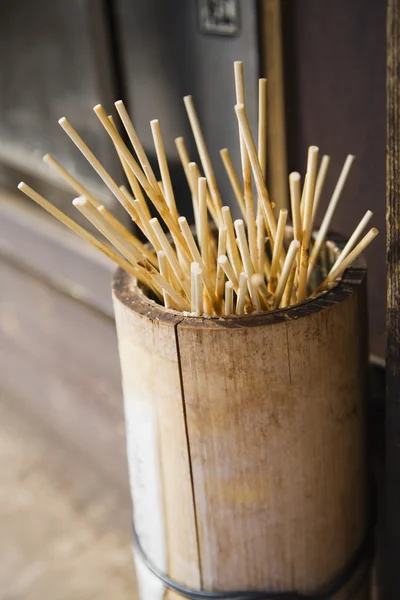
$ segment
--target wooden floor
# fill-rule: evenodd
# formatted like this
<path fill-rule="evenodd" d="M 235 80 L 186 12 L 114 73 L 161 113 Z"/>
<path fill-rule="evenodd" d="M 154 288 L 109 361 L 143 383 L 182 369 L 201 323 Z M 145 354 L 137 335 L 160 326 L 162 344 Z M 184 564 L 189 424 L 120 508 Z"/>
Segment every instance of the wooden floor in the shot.
<path fill-rule="evenodd" d="M 110 290 L 111 266 L 101 262 L 61 228 L 22 206 L 13 198 L 8 202 L 0 193 L 0 600 L 133 600 L 137 599 L 131 547 L 131 508 L 126 460 L 121 382 L 115 326 L 113 322 Z"/>
<path fill-rule="evenodd" d="M 130 547 L 129 522 L 129 501 L 125 495 L 101 486 L 98 475 L 82 464 L 78 456 L 62 448 L 52 434 L 38 423 L 28 419 L 25 411 L 20 411 L 17 400 L 0 391 L 1 432 L 0 437 L 0 587 L 2 600 L 92 600 L 133 600 L 135 587 Z"/>

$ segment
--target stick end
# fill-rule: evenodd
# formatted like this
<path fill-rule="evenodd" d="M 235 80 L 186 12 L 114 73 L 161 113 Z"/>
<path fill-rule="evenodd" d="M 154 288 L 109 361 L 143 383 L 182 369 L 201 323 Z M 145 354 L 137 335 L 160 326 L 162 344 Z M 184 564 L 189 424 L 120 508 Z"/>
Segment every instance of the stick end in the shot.
<path fill-rule="evenodd" d="M 78 208 L 82 207 L 86 205 L 88 201 L 87 200 L 84 196 L 80 196 L 74 199 L 73 199 L 72 203 L 74 207 Z"/>

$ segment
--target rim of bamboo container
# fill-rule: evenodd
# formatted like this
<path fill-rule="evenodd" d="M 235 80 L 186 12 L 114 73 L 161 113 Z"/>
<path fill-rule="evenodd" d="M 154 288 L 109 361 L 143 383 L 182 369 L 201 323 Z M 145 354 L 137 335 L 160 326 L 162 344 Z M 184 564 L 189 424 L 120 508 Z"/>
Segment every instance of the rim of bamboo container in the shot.
<path fill-rule="evenodd" d="M 367 268 L 365 256 L 361 254 L 354 262 L 337 280 L 331 288 L 290 307 L 280 308 L 266 312 L 257 311 L 250 314 L 222 316 L 195 316 L 172 309 L 167 308 L 146 295 L 133 281 L 133 277 L 120 267 L 115 270 L 113 280 L 112 289 L 113 297 L 135 313 L 152 320 L 171 325 L 176 325 L 183 321 L 188 325 L 195 327 L 236 328 L 266 326 L 306 317 L 327 309 L 346 300 L 363 281 L 366 275 Z M 328 239 L 336 244 L 340 251 L 347 241 L 344 237 L 331 232 Z"/>

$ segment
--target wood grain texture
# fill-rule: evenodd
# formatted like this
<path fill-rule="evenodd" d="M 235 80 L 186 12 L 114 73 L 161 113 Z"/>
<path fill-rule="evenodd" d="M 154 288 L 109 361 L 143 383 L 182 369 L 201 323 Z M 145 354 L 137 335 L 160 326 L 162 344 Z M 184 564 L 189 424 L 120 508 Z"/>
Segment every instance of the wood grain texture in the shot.
<path fill-rule="evenodd" d="M 127 351 L 122 366 L 147 400 L 148 390 L 159 395 L 157 407 L 167 402 L 171 374 L 166 371 L 180 368 L 184 409 L 177 421 L 186 420 L 196 519 L 202 587 L 213 591 L 264 588 L 314 591 L 328 582 L 346 563 L 360 544 L 366 531 L 367 511 L 364 401 L 367 358 L 365 292 L 365 265 L 361 259 L 334 289 L 318 298 L 286 311 L 226 319 L 183 318 L 175 313 L 176 347 L 170 335 L 164 339 L 159 333 L 175 315 L 133 292 L 126 309 L 131 325 L 125 331 L 123 320 L 119 324 L 119 336 L 131 338 L 124 343 L 137 346 L 132 358 Z M 128 302 L 123 293 L 130 280 L 118 273 L 114 287 L 117 313 L 122 311 L 119 302 Z M 135 373 L 142 360 L 152 361 L 156 366 L 141 382 Z M 181 487 L 189 476 L 186 456 L 174 473 Z M 367 600 L 365 588 L 355 596 L 348 588 L 334 598 Z M 171 480 L 163 478 L 164 503 L 170 491 Z M 171 353 L 172 363 L 165 363 L 165 352 Z M 153 342 L 151 360 L 147 349 L 151 338 Z M 160 429 L 169 418 L 166 410 Z M 171 463 L 178 458 L 169 450 Z M 183 434 L 177 429 L 173 434 L 179 438 Z M 160 380 L 156 384 L 151 378 L 151 373 Z M 180 365 L 174 361 L 179 353 Z"/>
<path fill-rule="evenodd" d="M 399 597 L 400 583 L 399 558 L 400 554 L 400 514 L 399 510 L 400 500 L 400 309 L 399 305 L 400 289 L 400 142 L 399 134 L 400 122 L 400 4 L 398 0 L 390 0 L 388 4 L 387 25 L 387 203 L 386 207 L 387 233 L 387 360 L 386 441 L 386 505 L 385 584 L 385 600 L 391 600 Z"/>
<path fill-rule="evenodd" d="M 214 590 L 257 588 L 315 590 L 327 582 L 345 564 L 362 540 L 366 524 L 364 417 L 365 370 L 366 364 L 365 348 L 359 334 L 362 297 L 355 292 L 339 304 L 305 317 L 271 324 L 260 321 L 249 326 L 218 322 L 212 324 L 181 322 L 178 331 L 198 526 L 202 574 L 205 588 Z M 337 598 L 349 597 L 346 591 Z"/>
<path fill-rule="evenodd" d="M 176 340 L 176 326 L 182 316 L 169 310 L 162 313 L 142 296 L 130 290 L 129 276 L 119 270 L 114 285 L 114 300 L 123 382 L 127 428 L 128 455 L 130 443 L 141 443 L 136 433 L 136 440 L 133 420 L 144 414 L 152 414 L 156 424 L 156 438 L 154 442 L 158 447 L 162 484 L 161 500 L 164 512 L 164 532 L 167 560 L 164 569 L 173 577 L 185 584 L 196 588 L 200 586 L 199 565 L 196 528 L 184 409 L 182 400 L 179 361 Z M 155 562 L 153 543 L 157 546 L 162 543 L 161 539 L 150 540 L 144 537 L 144 549 Z M 135 520 L 139 535 L 148 536 L 145 523 Z M 131 487 L 135 481 L 137 465 L 131 464 Z M 168 599 L 178 597 L 169 591 Z M 132 489 L 134 500 L 138 491 Z"/>

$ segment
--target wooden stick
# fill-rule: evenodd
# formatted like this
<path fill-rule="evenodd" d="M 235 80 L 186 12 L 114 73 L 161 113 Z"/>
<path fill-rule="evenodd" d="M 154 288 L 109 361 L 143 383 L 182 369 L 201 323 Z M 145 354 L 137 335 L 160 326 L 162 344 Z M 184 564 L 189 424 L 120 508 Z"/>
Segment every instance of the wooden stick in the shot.
<path fill-rule="evenodd" d="M 300 302 L 305 301 L 307 289 L 307 273 L 309 261 L 309 252 L 312 229 L 312 220 L 313 202 L 317 170 L 318 156 L 318 148 L 315 146 L 310 146 L 308 153 L 306 186 L 305 190 L 303 224 L 301 244 L 299 271 L 298 296 L 297 300 Z"/>
<path fill-rule="evenodd" d="M 245 197 L 246 212 L 247 232 L 248 242 L 250 253 L 251 258 L 255 271 L 257 268 L 258 260 L 257 239 L 257 235 L 255 215 L 254 205 L 253 198 Z"/>
<path fill-rule="evenodd" d="M 267 154 L 267 79 L 263 78 L 259 78 L 258 111 L 258 157 L 261 169 L 265 180 L 266 176 Z"/>
<path fill-rule="evenodd" d="M 236 308 L 236 315 L 240 315 L 244 314 L 244 308 L 246 299 L 247 291 L 247 282 L 248 278 L 246 272 L 241 272 L 239 278 L 239 288 L 237 297 Z"/>
<path fill-rule="evenodd" d="M 172 293 L 172 297 L 177 303 L 178 309 L 184 306 L 182 299 L 168 283 L 162 278 L 158 272 L 144 256 L 133 246 L 127 243 L 104 217 L 83 197 L 73 199 L 73 205 L 107 238 L 129 262 L 139 269 L 149 285 L 154 289 L 155 287 L 159 293 L 165 287 L 170 289 Z"/>
<path fill-rule="evenodd" d="M 179 261 L 185 269 L 190 263 L 190 253 L 188 249 L 184 239 L 178 226 L 177 221 L 171 214 L 166 204 L 165 203 L 166 211 L 164 208 L 163 203 L 159 203 L 159 196 L 155 205 L 159 213 L 162 217 L 170 232 L 173 241 L 175 245 Z M 145 166 L 145 173 L 147 173 L 147 169 Z"/>
<path fill-rule="evenodd" d="M 259 298 L 262 309 L 266 311 L 270 310 L 270 306 L 269 302 L 273 295 L 269 293 L 265 284 L 264 277 L 259 274 L 254 274 L 251 279 L 254 286 L 259 294 Z"/>
<path fill-rule="evenodd" d="M 160 128 L 159 121 L 156 119 L 150 122 L 154 142 L 162 180 L 163 188 L 162 192 L 165 197 L 168 206 L 173 217 L 177 219 L 179 215 L 178 214 L 172 185 L 164 145 Z"/>
<path fill-rule="evenodd" d="M 141 169 L 128 148 L 117 130 L 110 122 L 102 106 L 99 104 L 92 108 L 96 115 L 116 147 L 124 158 L 128 166 L 133 172 L 152 202 L 156 201 L 161 195 L 157 181 L 155 177 L 155 187 L 152 187 L 147 178 L 145 168 Z M 151 172 L 151 167 L 146 165 L 147 175 Z M 165 204 L 163 197 L 162 199 Z"/>
<path fill-rule="evenodd" d="M 151 219 L 145 200 L 141 187 L 134 173 L 121 153 L 117 145 L 113 142 L 116 151 L 122 166 L 124 172 L 130 186 L 133 196 L 138 199 L 142 200 L 145 206 L 148 213 L 148 219 Z M 108 119 L 113 126 L 116 131 L 118 130 L 112 115 L 108 115 Z"/>
<path fill-rule="evenodd" d="M 307 172 L 304 177 L 303 187 L 301 196 L 300 205 L 300 210 L 302 227 L 303 227 L 304 209 L 304 203 L 305 193 L 307 185 Z"/>
<path fill-rule="evenodd" d="M 167 257 L 170 266 L 179 284 L 187 297 L 190 298 L 190 288 L 178 260 L 174 250 L 173 249 L 157 218 L 152 218 L 149 222 L 161 246 Z"/>
<path fill-rule="evenodd" d="M 189 164 L 189 170 L 191 174 L 192 181 L 192 185 L 196 187 L 196 192 L 194 192 L 198 204 L 198 195 L 197 191 L 198 185 L 198 180 L 201 176 L 198 166 L 194 161 Z M 220 212 L 216 212 L 213 201 L 207 188 L 207 206 L 210 213 L 216 226 L 219 227 L 220 223 Z"/>
<path fill-rule="evenodd" d="M 223 255 L 218 258 L 218 263 L 222 268 L 228 280 L 231 282 L 236 293 L 238 293 L 238 279 L 237 279 L 232 267 L 226 255 Z"/>
<path fill-rule="evenodd" d="M 208 184 L 216 213 L 219 214 L 222 204 L 221 197 L 216 182 L 215 176 L 204 138 L 196 112 L 193 101 L 191 96 L 184 97 L 184 102 L 193 134 L 195 139 L 196 146 L 200 157 L 201 162 Z"/>
<path fill-rule="evenodd" d="M 191 313 L 196 316 L 200 316 L 200 309 L 198 310 L 197 290 L 198 286 L 196 281 L 197 277 L 197 273 L 200 267 L 196 261 L 191 264 Z"/>
<path fill-rule="evenodd" d="M 172 216 L 156 181 L 156 189 L 151 186 L 149 182 L 151 168 L 146 165 L 143 167 L 144 174 L 119 134 L 110 122 L 104 110 L 100 105 L 96 105 L 93 110 L 114 143 L 119 149 L 130 167 L 158 212 L 170 230 L 176 244 L 180 246 L 181 250 L 189 262 L 190 257 L 176 221 Z"/>
<path fill-rule="evenodd" d="M 139 218 L 133 205 L 134 205 L 135 198 L 125 185 L 120 185 L 119 188 L 121 192 L 124 196 L 127 203 L 129 203 L 130 207 L 133 209 L 131 217 L 135 224 L 138 225 L 139 219 Z M 143 198 L 143 202 L 145 205 L 145 201 Z"/>
<path fill-rule="evenodd" d="M 159 183 L 158 184 L 160 189 L 163 196 L 165 197 L 164 188 L 164 186 L 162 180 L 161 180 L 157 182 Z"/>
<path fill-rule="evenodd" d="M 160 274 L 151 264 L 134 246 L 129 246 L 125 241 L 100 214 L 85 198 L 81 197 L 73 200 L 74 206 L 87 217 L 112 244 L 130 261 L 141 270 L 143 276 L 149 278 L 153 285 L 158 284 L 159 288 L 167 291 L 173 301 L 179 310 L 186 310 L 189 306 L 185 299 L 181 297 L 175 289 Z"/>
<path fill-rule="evenodd" d="M 209 296 L 213 304 L 215 303 L 216 299 L 213 288 L 213 282 L 205 267 L 203 260 L 201 256 L 186 218 L 184 217 L 179 217 L 178 222 L 182 232 L 184 238 L 191 253 L 192 258 L 194 262 L 197 262 L 202 270 L 203 276 L 203 281 Z"/>
<path fill-rule="evenodd" d="M 200 176 L 200 172 L 196 163 L 190 161 L 188 153 L 183 138 L 181 137 L 175 140 L 177 149 L 184 169 L 185 173 L 192 195 L 193 211 L 197 235 L 199 231 L 199 226 L 198 219 L 199 221 L 198 208 L 198 185 L 197 181 Z M 207 189 L 207 201 L 208 209 L 215 223 L 218 228 L 219 218 L 215 212 L 212 200 Z"/>
<path fill-rule="evenodd" d="M 202 269 L 198 266 L 195 273 L 195 309 L 196 315 L 201 315 L 203 312 L 202 299 L 203 301 L 202 280 Z"/>
<path fill-rule="evenodd" d="M 308 277 L 310 279 L 313 268 L 317 261 L 320 250 L 324 241 L 342 193 L 350 171 L 355 159 L 354 155 L 348 155 L 346 159 L 341 173 L 338 180 L 330 201 L 316 238 L 309 260 L 308 273 Z"/>
<path fill-rule="evenodd" d="M 54 158 L 50 154 L 46 154 L 42 160 L 60 176 L 72 189 L 80 195 L 84 196 L 90 201 L 93 206 L 97 207 L 102 204 L 76 179 Z"/>
<path fill-rule="evenodd" d="M 233 285 L 231 281 L 227 281 L 225 284 L 225 302 L 224 311 L 225 317 L 234 313 L 233 302 Z"/>
<path fill-rule="evenodd" d="M 192 195 L 193 210 L 196 227 L 196 233 L 198 230 L 198 209 L 197 188 L 198 186 L 197 181 L 200 176 L 200 172 L 196 163 L 190 161 L 188 153 L 182 137 L 174 139 L 177 147 L 177 148 L 185 173 Z M 218 227 L 220 219 L 214 209 L 214 205 L 207 189 L 207 201 L 208 209 L 217 227 Z"/>
<path fill-rule="evenodd" d="M 328 275 L 314 293 L 317 294 L 322 292 L 336 280 L 358 257 L 367 247 L 378 234 L 378 230 L 375 228 L 371 228 L 371 229 L 347 256 L 344 260 L 339 262 L 338 266 L 330 271 Z"/>
<path fill-rule="evenodd" d="M 209 237 L 208 232 L 207 205 L 207 201 L 206 197 L 207 191 L 207 179 L 201 176 L 198 180 L 198 191 L 199 213 L 199 225 L 200 231 L 199 244 L 204 265 L 205 265 L 208 270 L 209 264 L 209 255 L 208 248 Z"/>
<path fill-rule="evenodd" d="M 235 109 L 240 125 L 244 140 L 246 144 L 247 150 L 255 180 L 258 194 L 261 200 L 262 209 L 263 209 L 267 227 L 268 233 L 272 241 L 272 245 L 274 244 L 276 235 L 276 223 L 271 202 L 268 193 L 263 176 L 250 128 L 243 105 L 236 105 Z"/>
<path fill-rule="evenodd" d="M 253 263 L 253 267 L 256 268 L 257 262 L 256 228 L 255 219 L 255 215 L 251 176 L 251 168 L 248 153 L 239 122 L 239 135 L 240 149 L 244 190 L 244 197 L 246 216 L 248 243 L 250 251 L 250 255 Z M 243 105 L 245 111 L 245 97 L 244 80 L 243 65 L 242 61 L 234 61 L 234 68 L 236 98 L 237 104 Z"/>
<path fill-rule="evenodd" d="M 367 210 L 364 216 L 361 220 L 346 244 L 342 250 L 339 256 L 336 261 L 331 268 L 332 271 L 334 271 L 353 249 L 355 246 L 358 239 L 373 215 L 373 211 Z"/>
<path fill-rule="evenodd" d="M 150 219 L 147 219 L 147 212 L 145 211 L 144 204 L 141 200 L 137 199 L 138 200 L 134 200 L 133 205 L 135 209 L 138 216 L 138 225 L 145 236 L 149 240 L 153 247 L 156 252 L 162 250 L 161 246 L 158 241 L 157 237 L 154 233 L 149 223 Z"/>
<path fill-rule="evenodd" d="M 300 197 L 301 191 L 301 175 L 297 172 L 292 172 L 289 176 L 289 182 L 293 232 L 293 238 L 301 243 L 302 235 L 302 216 L 301 205 L 302 205 Z M 284 306 L 289 306 L 291 303 L 291 297 L 294 286 L 295 279 L 298 279 L 300 268 L 300 253 L 297 253 L 296 258 L 296 265 L 292 268 L 292 272 L 289 277 L 282 301 Z M 305 178 L 304 184 L 306 184 L 306 176 Z M 296 294 L 297 296 L 297 290 L 294 290 Z"/>
<path fill-rule="evenodd" d="M 215 294 L 217 298 L 218 301 L 221 302 L 224 296 L 225 273 L 222 267 L 223 266 L 218 265 L 216 277 Z"/>
<path fill-rule="evenodd" d="M 242 170 L 244 190 L 244 198 L 252 198 L 251 179 L 251 170 L 249 158 L 241 129 L 239 123 L 239 134 L 240 150 L 242 166 Z M 245 111 L 245 89 L 244 84 L 243 61 L 234 61 L 234 73 L 236 97 L 236 103 L 243 106 Z"/>
<path fill-rule="evenodd" d="M 330 161 L 330 156 L 324 155 L 322 158 L 316 181 L 314 197 L 313 210 L 312 221 L 315 221 L 316 212 L 317 212 L 321 196 L 322 191 L 325 181 Z"/>
<path fill-rule="evenodd" d="M 84 239 L 110 259 L 123 268 L 127 272 L 143 284 L 149 285 L 148 280 L 139 269 L 133 266 L 127 261 L 87 231 L 72 219 L 66 215 L 24 182 L 20 182 L 17 188 L 21 191 L 68 228 Z"/>
<path fill-rule="evenodd" d="M 229 257 L 237 278 L 238 278 L 243 269 L 242 264 L 236 243 L 235 239 L 235 235 L 230 211 L 229 207 L 225 206 L 221 210 L 222 218 L 225 226 L 227 230 L 227 249 Z"/>
<path fill-rule="evenodd" d="M 133 220 L 134 218 L 130 205 L 125 195 L 121 191 L 116 183 L 95 156 L 86 144 L 64 116 L 58 122 L 70 138 L 85 157 L 86 159 L 101 178 L 110 190 L 130 215 Z M 107 121 L 109 123 L 108 118 Z M 111 123 L 110 126 L 112 128 Z"/>
<path fill-rule="evenodd" d="M 243 193 L 237 173 L 233 165 L 228 149 L 224 148 L 225 149 L 220 150 L 220 155 L 224 165 L 227 174 L 234 194 L 239 206 L 244 219 L 246 222 L 246 210 L 244 198 Z"/>
<path fill-rule="evenodd" d="M 204 263 L 195 241 L 189 225 L 185 217 L 178 217 L 178 223 L 181 229 L 183 236 L 190 251 L 192 258 L 194 262 L 198 262 L 201 268 L 203 268 Z"/>
<path fill-rule="evenodd" d="M 302 228 L 302 224 L 300 210 L 300 182 L 301 178 L 299 173 L 295 172 L 291 172 L 289 176 L 290 198 L 291 202 L 291 206 L 293 229 L 294 239 L 300 241 L 301 241 Z"/>
<path fill-rule="evenodd" d="M 196 163 L 191 163 L 189 157 L 183 138 L 181 137 L 175 139 L 176 146 L 178 151 L 192 195 L 193 211 L 196 228 L 196 232 L 199 233 L 198 199 L 197 195 L 198 183 L 197 183 L 200 173 Z M 220 220 L 215 211 L 210 195 L 207 189 L 207 203 L 208 209 L 216 225 L 218 226 Z M 211 245 L 210 248 L 212 250 Z"/>
<path fill-rule="evenodd" d="M 277 285 L 277 280 L 280 263 L 281 253 L 282 248 L 285 235 L 286 227 L 287 216 L 288 212 L 287 209 L 281 209 L 279 215 L 275 245 L 273 249 L 272 260 L 268 288 L 270 292 L 274 293 Z"/>
<path fill-rule="evenodd" d="M 166 255 L 164 251 L 158 251 L 157 254 L 159 269 L 161 276 L 167 281 L 169 281 L 168 268 L 167 262 Z M 167 292 L 163 289 L 163 294 L 164 304 L 166 308 L 172 308 L 171 299 Z"/>
<path fill-rule="evenodd" d="M 226 251 L 227 243 L 227 227 L 222 225 L 219 229 L 218 246 L 217 253 L 217 269 L 216 273 L 215 294 L 218 300 L 222 300 L 224 292 L 224 287 L 225 275 L 221 265 L 218 262 L 219 256 L 225 255 Z"/>
<path fill-rule="evenodd" d="M 143 170 L 146 166 L 147 170 L 148 180 L 151 186 L 156 190 L 157 188 L 157 181 L 149 161 L 138 136 L 131 120 L 125 107 L 123 102 L 120 100 L 114 103 L 123 124 L 129 139 L 135 151 Z"/>
<path fill-rule="evenodd" d="M 264 219 L 261 213 L 257 215 L 256 223 L 257 229 L 257 267 L 256 269 L 260 275 L 264 274 L 264 271 L 267 264 L 266 260 L 265 237 L 265 228 Z"/>
<path fill-rule="evenodd" d="M 287 282 L 282 298 L 280 306 L 283 307 L 289 307 L 292 303 L 292 298 L 294 281 L 296 274 L 296 261 L 292 266 Z M 297 252 L 296 259 L 299 257 Z"/>
<path fill-rule="evenodd" d="M 144 264 L 149 264 L 148 262 L 136 248 L 136 247 L 129 243 L 99 211 L 89 203 L 89 201 L 83 196 L 73 199 L 73 205 L 110 241 L 127 260 L 131 262 L 134 266 L 138 266 L 142 268 Z M 150 273 L 155 270 L 150 264 L 149 272 L 145 272 L 145 276 L 150 277 Z M 138 264 L 143 262 L 143 264 Z"/>
<path fill-rule="evenodd" d="M 221 225 L 219 229 L 218 243 L 217 254 L 217 258 L 222 255 L 226 254 L 227 242 L 227 228 L 225 225 Z"/>
<path fill-rule="evenodd" d="M 98 205 L 97 209 L 103 216 L 120 235 L 125 238 L 127 242 L 133 244 L 139 251 L 142 254 L 156 267 L 158 266 L 157 260 L 153 252 L 148 248 L 135 236 L 126 228 L 123 225 L 119 220 L 115 218 L 113 214 L 103 205 Z"/>
<path fill-rule="evenodd" d="M 251 277 L 254 273 L 253 267 L 247 242 L 243 220 L 237 219 L 234 223 L 236 233 L 241 257 L 243 263 L 244 269 L 248 277 L 248 284 L 252 283 L 251 282 Z M 249 285 L 249 290 L 252 303 L 257 309 L 260 304 L 256 297 L 258 298 L 258 293 L 252 285 Z"/>
<path fill-rule="evenodd" d="M 253 277 L 253 276 L 249 277 L 248 278 L 247 283 L 249 292 L 250 294 L 251 301 L 255 310 L 262 310 L 261 302 L 260 299 L 259 294 L 254 282 Z"/>
<path fill-rule="evenodd" d="M 199 243 L 200 237 L 200 225 L 199 212 L 198 189 L 198 180 L 200 176 L 196 163 L 190 161 L 188 168 L 191 183 L 192 193 L 192 198 L 194 218 L 197 238 Z"/>
<path fill-rule="evenodd" d="M 294 240 L 290 243 L 289 247 L 278 283 L 274 298 L 273 305 L 273 309 L 277 309 L 280 304 L 289 278 L 298 252 L 301 244 L 298 240 Z"/>

